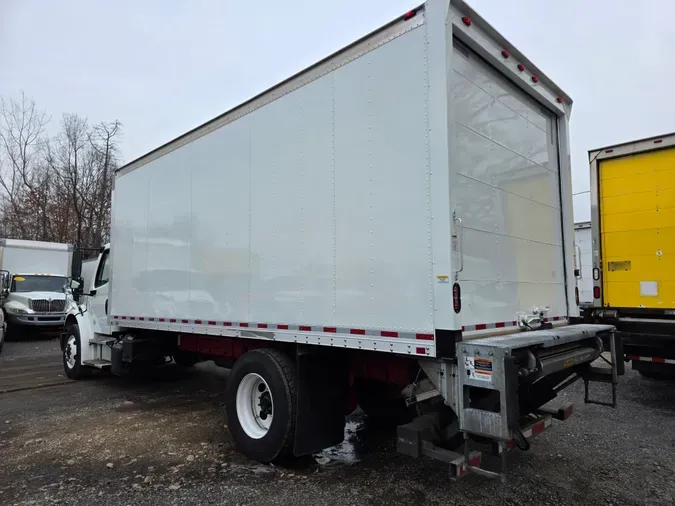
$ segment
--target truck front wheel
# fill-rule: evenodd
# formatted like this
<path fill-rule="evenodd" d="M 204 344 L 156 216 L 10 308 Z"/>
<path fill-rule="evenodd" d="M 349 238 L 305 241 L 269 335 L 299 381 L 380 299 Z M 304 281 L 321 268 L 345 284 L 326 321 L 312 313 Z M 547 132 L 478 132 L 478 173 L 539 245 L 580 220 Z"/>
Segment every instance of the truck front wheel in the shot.
<path fill-rule="evenodd" d="M 294 439 L 297 400 L 296 389 L 297 380 L 295 363 L 286 354 L 274 349 L 261 349 L 247 352 L 236 361 L 228 379 L 226 394 L 226 405 L 229 429 L 238 448 L 245 456 L 263 463 L 281 460 L 291 455 Z"/>
<path fill-rule="evenodd" d="M 79 328 L 77 324 L 71 324 L 66 329 L 66 333 L 62 352 L 63 356 L 63 363 L 65 372 L 68 378 L 75 380 L 81 379 L 85 374 L 85 369 L 81 362 L 81 342 Z"/>

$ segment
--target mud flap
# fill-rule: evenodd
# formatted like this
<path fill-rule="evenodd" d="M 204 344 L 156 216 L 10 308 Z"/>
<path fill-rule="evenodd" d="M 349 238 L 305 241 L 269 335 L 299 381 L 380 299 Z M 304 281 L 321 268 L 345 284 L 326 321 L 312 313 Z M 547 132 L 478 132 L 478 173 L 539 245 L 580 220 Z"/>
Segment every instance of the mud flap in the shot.
<path fill-rule="evenodd" d="M 344 438 L 345 416 L 345 409 L 348 399 L 348 374 L 346 354 L 340 353 L 333 349 L 322 350 L 315 347 L 298 347 L 297 358 L 297 403 L 294 454 L 298 456 L 313 454 L 342 442 Z"/>

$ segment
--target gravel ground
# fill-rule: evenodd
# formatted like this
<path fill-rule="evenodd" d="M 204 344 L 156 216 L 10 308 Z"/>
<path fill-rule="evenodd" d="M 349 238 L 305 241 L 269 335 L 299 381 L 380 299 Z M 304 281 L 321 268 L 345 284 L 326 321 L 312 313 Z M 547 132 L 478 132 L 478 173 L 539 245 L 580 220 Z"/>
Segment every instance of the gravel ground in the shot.
<path fill-rule="evenodd" d="M 347 442 L 316 459 L 309 459 L 290 467 L 265 466 L 245 459 L 235 451 L 225 423 L 221 396 L 228 372 L 204 363 L 188 373 L 172 367 L 163 368 L 152 378 L 136 383 L 99 374 L 86 381 L 63 383 L 57 373 L 58 352 L 35 358 L 6 358 L 31 356 L 35 343 L 7 343 L 0 365 L 0 393 L 4 384 L 16 384 L 20 378 L 27 388 L 0 395 L 0 505 L 54 504 L 91 505 L 256 504 L 477 505 L 494 504 L 525 505 L 585 504 L 590 505 L 671 505 L 675 503 L 675 416 L 675 391 L 672 383 L 645 380 L 631 370 L 621 381 L 618 409 L 583 404 L 582 385 L 576 385 L 563 394 L 561 401 L 577 403 L 575 416 L 534 438 L 530 452 L 510 454 L 509 477 L 506 485 L 473 475 L 453 484 L 447 477 L 447 467 L 427 459 L 415 460 L 397 454 L 391 435 L 371 431 L 359 416 L 349 420 Z M 51 368 L 55 386 L 44 386 L 44 371 Z M 598 386 L 593 392 L 608 394 Z"/>

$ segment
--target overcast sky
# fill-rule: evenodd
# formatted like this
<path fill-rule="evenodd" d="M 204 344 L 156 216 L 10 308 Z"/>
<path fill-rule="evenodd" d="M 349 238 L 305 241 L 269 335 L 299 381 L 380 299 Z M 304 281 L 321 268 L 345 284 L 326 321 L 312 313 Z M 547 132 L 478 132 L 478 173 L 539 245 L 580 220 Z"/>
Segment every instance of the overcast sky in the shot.
<path fill-rule="evenodd" d="M 94 122 L 118 119 L 124 124 L 123 155 L 127 162 L 232 107 L 409 10 L 417 2 L 406 0 L 316 0 L 236 2 L 229 0 L 117 0 L 111 3 L 88 0 L 0 0 L 0 96 L 17 96 L 22 89 L 53 117 L 52 128 L 56 128 L 62 113 L 76 113 Z M 671 0 L 515 0 L 509 1 L 473 0 L 470 4 L 574 99 L 571 127 L 574 192 L 588 190 L 587 150 L 608 144 L 675 131 L 675 59 L 673 53 L 675 46 L 675 2 Z M 575 214 L 577 221 L 589 218 L 588 193 L 575 197 Z"/>

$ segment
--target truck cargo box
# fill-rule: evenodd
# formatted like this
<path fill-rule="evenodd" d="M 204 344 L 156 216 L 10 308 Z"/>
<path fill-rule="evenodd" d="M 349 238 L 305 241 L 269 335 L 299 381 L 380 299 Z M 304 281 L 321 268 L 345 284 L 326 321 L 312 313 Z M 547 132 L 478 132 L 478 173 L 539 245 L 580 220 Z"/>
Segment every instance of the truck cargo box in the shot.
<path fill-rule="evenodd" d="M 573 227 L 568 136 L 569 97 L 462 1 L 452 1 L 446 23 L 444 2 L 428 2 L 288 80 L 121 168 L 116 172 L 112 221 L 110 323 L 144 328 L 224 335 L 271 335 L 274 339 L 429 356 L 440 355 L 463 334 L 510 330 L 539 318 L 554 321 L 577 315 L 574 296 Z"/>

